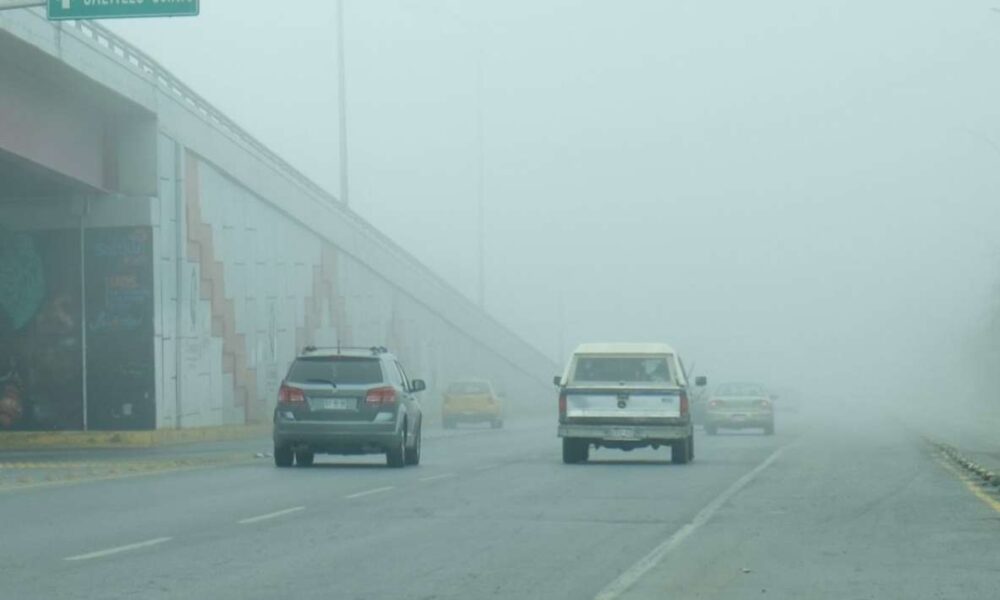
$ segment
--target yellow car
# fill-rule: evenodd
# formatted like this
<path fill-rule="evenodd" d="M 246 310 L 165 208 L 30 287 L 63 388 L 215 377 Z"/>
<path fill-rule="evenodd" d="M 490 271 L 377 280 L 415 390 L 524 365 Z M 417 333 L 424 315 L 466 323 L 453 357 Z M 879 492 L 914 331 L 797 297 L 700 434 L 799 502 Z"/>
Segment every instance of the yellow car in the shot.
<path fill-rule="evenodd" d="M 502 402 L 489 382 L 480 380 L 466 380 L 453 382 L 446 390 L 443 395 L 442 410 L 442 425 L 447 429 L 455 428 L 459 422 L 487 422 L 495 429 L 501 428 L 503 424 Z"/>

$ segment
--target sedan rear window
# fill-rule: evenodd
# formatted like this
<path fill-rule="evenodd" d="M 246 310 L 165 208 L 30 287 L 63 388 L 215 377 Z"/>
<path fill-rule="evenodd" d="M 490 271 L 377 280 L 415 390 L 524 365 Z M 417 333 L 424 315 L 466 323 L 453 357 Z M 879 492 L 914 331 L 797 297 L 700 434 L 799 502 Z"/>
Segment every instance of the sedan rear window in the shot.
<path fill-rule="evenodd" d="M 721 384 L 715 392 L 715 395 L 724 396 L 765 396 L 766 392 L 762 386 L 755 384 L 735 383 Z"/>
<path fill-rule="evenodd" d="M 457 382 L 452 384 L 447 388 L 447 393 L 452 394 L 484 394 L 489 393 L 489 387 L 486 383 L 480 382 Z"/>
<path fill-rule="evenodd" d="M 571 380 L 575 382 L 608 383 L 624 382 L 629 383 L 668 383 L 673 381 L 671 370 L 666 356 L 634 356 L 630 357 L 614 356 L 581 356 L 576 359 L 574 371 Z"/>
<path fill-rule="evenodd" d="M 329 381 L 335 384 L 359 385 L 381 383 L 383 379 L 381 367 L 378 359 L 357 357 L 327 356 L 325 357 L 306 357 L 297 359 L 290 368 L 287 379 L 294 382 L 323 381 Z"/>

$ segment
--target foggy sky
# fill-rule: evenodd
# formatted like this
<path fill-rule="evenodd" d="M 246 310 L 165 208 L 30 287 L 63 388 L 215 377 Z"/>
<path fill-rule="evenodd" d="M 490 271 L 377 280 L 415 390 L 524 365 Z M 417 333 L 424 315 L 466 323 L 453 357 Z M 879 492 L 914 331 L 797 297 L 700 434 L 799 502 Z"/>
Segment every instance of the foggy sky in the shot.
<path fill-rule="evenodd" d="M 716 380 L 749 379 L 821 391 L 850 380 L 853 389 L 884 391 L 944 379 L 989 305 L 1000 270 L 1000 154 L 988 141 L 1000 142 L 1000 17 L 987 2 L 883 1 L 604 0 L 346 0 L 352 206 L 471 298 L 476 290 L 476 68 L 482 56 L 487 218 L 487 304 L 489 311 L 551 356 L 557 354 L 558 295 L 565 296 L 566 352 L 579 341 L 665 340 L 680 348 L 688 365 Z M 201 18 L 111 24 L 174 71 L 177 75 L 329 190 L 338 190 L 334 5 L 327 0 L 204 0 Z M 933 358 L 941 347 L 951 358 Z"/>

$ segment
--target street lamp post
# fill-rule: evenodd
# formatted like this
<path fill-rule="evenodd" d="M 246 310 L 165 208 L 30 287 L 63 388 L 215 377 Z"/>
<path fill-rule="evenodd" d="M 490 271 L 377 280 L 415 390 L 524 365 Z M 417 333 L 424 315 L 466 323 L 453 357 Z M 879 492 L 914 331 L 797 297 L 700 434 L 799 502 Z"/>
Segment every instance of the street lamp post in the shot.
<path fill-rule="evenodd" d="M 349 203 L 349 172 L 348 149 L 346 69 L 344 23 L 344 0 L 337 0 L 337 31 L 338 61 L 338 94 L 339 116 L 339 148 L 340 170 L 340 199 L 345 205 Z"/>
<path fill-rule="evenodd" d="M 476 80 L 477 162 L 477 190 L 478 234 L 478 302 L 481 309 L 485 311 L 485 153 L 483 95 L 483 55 L 481 45 L 477 53 Z"/>

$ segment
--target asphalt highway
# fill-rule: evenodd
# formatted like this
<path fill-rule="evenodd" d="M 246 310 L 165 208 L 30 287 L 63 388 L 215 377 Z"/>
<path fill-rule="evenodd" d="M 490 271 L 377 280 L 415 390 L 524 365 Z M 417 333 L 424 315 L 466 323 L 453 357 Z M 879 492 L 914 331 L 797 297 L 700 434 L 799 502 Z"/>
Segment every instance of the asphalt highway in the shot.
<path fill-rule="evenodd" d="M 513 420 L 504 430 L 427 431 L 421 467 L 389 470 L 381 457 L 319 458 L 315 468 L 276 469 L 268 459 L 253 459 L 247 446 L 247 459 L 124 477 L 0 491 L 0 598 L 271 599 L 275 598 L 414 599 L 536 598 L 540 599 L 779 598 L 996 598 L 1000 585 L 1000 503 L 968 481 L 915 432 L 886 419 L 864 426 L 784 416 L 774 437 L 747 432 L 708 437 L 698 432 L 695 462 L 681 467 L 669 463 L 669 451 L 593 451 L 588 465 L 562 465 L 553 423 L 546 419 Z"/>

